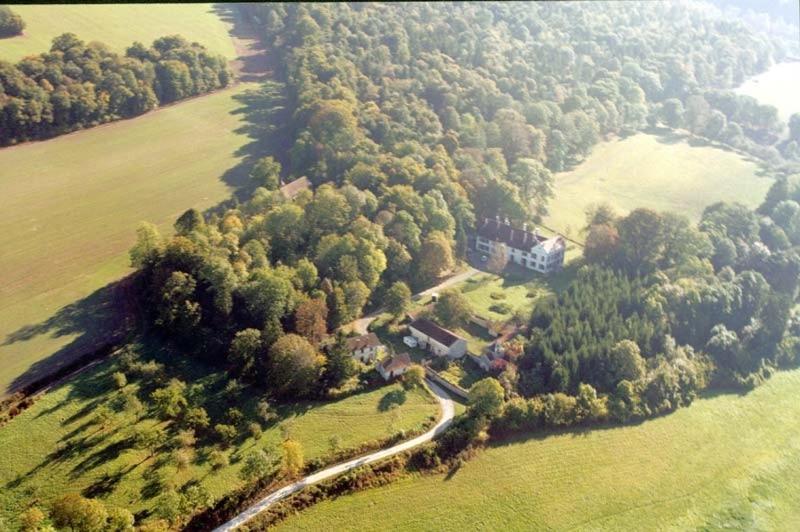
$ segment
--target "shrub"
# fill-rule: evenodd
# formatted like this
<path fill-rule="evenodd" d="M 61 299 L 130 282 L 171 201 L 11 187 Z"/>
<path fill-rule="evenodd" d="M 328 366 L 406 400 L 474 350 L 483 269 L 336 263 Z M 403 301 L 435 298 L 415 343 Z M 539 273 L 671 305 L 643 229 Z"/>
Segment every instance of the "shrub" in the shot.
<path fill-rule="evenodd" d="M 258 415 L 266 424 L 270 424 L 278 419 L 278 415 L 270 404 L 266 399 L 263 399 L 257 403 L 256 410 Z"/>
<path fill-rule="evenodd" d="M 177 433 L 173 440 L 176 447 L 191 447 L 196 444 L 197 439 L 193 430 L 189 429 L 190 430 L 182 430 Z"/>
<path fill-rule="evenodd" d="M 499 314 L 508 314 L 512 311 L 512 307 L 506 303 L 497 303 L 499 304 L 494 304 L 489 307 L 489 310 Z"/>
<path fill-rule="evenodd" d="M 0 38 L 10 37 L 18 35 L 21 35 L 25 27 L 25 23 L 19 14 L 14 13 L 8 6 L 0 6 Z"/>
<path fill-rule="evenodd" d="M 211 465 L 212 469 L 216 470 L 220 469 L 229 465 L 229 459 L 228 455 L 221 450 L 216 449 L 209 454 L 209 462 Z"/>
<path fill-rule="evenodd" d="M 171 457 L 173 462 L 178 470 L 186 470 L 189 466 L 194 458 L 194 454 L 191 448 L 183 448 L 181 449 L 177 449 L 173 452 Z"/>
<path fill-rule="evenodd" d="M 229 408 L 226 413 L 226 417 L 230 424 L 234 426 L 238 426 L 242 421 L 244 417 L 243 413 L 237 408 Z"/>
<path fill-rule="evenodd" d="M 21 532 L 37 532 L 39 529 L 45 518 L 44 513 L 37 507 L 33 506 L 24 512 L 20 517 Z"/>
<path fill-rule="evenodd" d="M 491 299 L 496 300 L 502 300 L 506 298 L 506 294 L 503 292 L 491 292 L 490 295 Z"/>
<path fill-rule="evenodd" d="M 116 388 L 120 389 L 124 388 L 127 384 L 127 378 L 125 374 L 121 372 L 114 372 L 112 376 L 113 383 Z"/>
<path fill-rule="evenodd" d="M 430 443 L 420 447 L 412 453 L 409 459 L 408 464 L 411 469 L 418 470 L 428 470 L 438 468 L 441 464 L 441 460 L 436 451 L 435 445 Z"/>
<path fill-rule="evenodd" d="M 236 437 L 238 432 L 235 426 L 224 424 L 216 424 L 214 429 L 221 442 L 226 446 L 231 444 Z"/>

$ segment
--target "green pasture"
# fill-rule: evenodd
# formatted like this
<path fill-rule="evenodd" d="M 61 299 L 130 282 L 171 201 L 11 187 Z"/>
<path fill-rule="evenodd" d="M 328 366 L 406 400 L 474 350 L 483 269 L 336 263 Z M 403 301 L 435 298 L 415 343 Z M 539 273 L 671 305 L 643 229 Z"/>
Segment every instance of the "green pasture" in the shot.
<path fill-rule="evenodd" d="M 555 174 L 555 195 L 548 207 L 549 213 L 544 223 L 547 227 L 582 241 L 584 236 L 579 232 L 585 224 L 585 209 L 593 204 L 608 203 L 622 215 L 637 207 L 644 207 L 683 214 L 693 220 L 698 220 L 706 206 L 718 201 L 737 201 L 756 208 L 762 201 L 773 180 L 759 176 L 759 165 L 733 152 L 709 146 L 690 146 L 681 136 L 658 136 L 640 133 L 627 138 L 614 140 L 597 145 L 586 160 L 570 171 Z"/>
<path fill-rule="evenodd" d="M 264 427 L 262 438 L 256 440 L 247 433 L 247 423 L 258 419 L 254 410 L 260 394 L 257 389 L 245 388 L 238 397 L 232 397 L 224 388 L 227 379 L 223 373 L 212 371 L 196 361 L 187 361 L 150 344 L 143 351 L 163 361 L 177 360 L 167 369 L 191 386 L 203 385 L 204 390 L 198 393 L 200 404 L 208 410 L 212 424 L 224 422 L 225 408 L 238 407 L 246 416 L 240 427 L 241 435 L 225 453 L 231 458 L 229 466 L 214 471 L 207 459 L 215 441 L 199 437 L 191 464 L 182 470 L 169 460 L 169 449 L 165 445 L 150 459 L 147 451 L 134 448 L 132 437 L 146 426 L 159 425 L 172 435 L 175 430 L 149 413 L 140 420 L 116 405 L 121 393 L 112 386 L 111 374 L 119 368 L 116 360 L 112 359 L 85 372 L 54 389 L 0 430 L 0 530 L 13 529 L 18 515 L 33 500 L 44 509 L 52 499 L 64 493 L 77 492 L 102 499 L 106 504 L 126 507 L 135 513 L 152 510 L 164 488 L 154 484 L 155 474 L 179 488 L 189 482 L 198 482 L 216 499 L 243 484 L 238 475 L 244 455 L 259 448 L 269 449 L 279 444 L 287 433 L 302 444 L 306 461 L 330 454 L 330 436 L 339 435 L 339 449 L 353 448 L 363 443 L 380 439 L 399 430 L 413 430 L 438 413 L 438 405 L 428 393 L 420 390 L 407 392 L 397 383 L 329 403 L 304 402 L 278 407 L 279 419 Z M 106 427 L 94 423 L 94 413 L 102 406 L 108 407 L 114 414 Z M 126 388 L 133 389 L 146 404 L 149 392 L 141 381 L 131 378 Z"/>
<path fill-rule="evenodd" d="M 387 486 L 323 502 L 285 521 L 277 530 L 430 530 L 433 522 L 435 530 L 797 530 L 800 526 L 800 380 L 800 370 L 779 373 L 761 387 L 745 395 L 721 394 L 705 397 L 686 409 L 633 426 L 538 434 L 493 446 L 448 475 L 409 478 Z"/>
<path fill-rule="evenodd" d="M 153 40 L 166 35 L 180 34 L 191 42 L 199 42 L 210 50 L 231 59 L 237 57 L 229 32 L 229 26 L 216 13 L 213 4 L 161 4 L 141 3 L 137 4 L 123 4 L 85 5 L 75 4 L 53 5 L 16 5 L 11 8 L 27 22 L 23 35 L 0 40 L 0 60 L 15 62 L 27 56 L 48 51 L 53 38 L 63 33 L 72 32 L 85 42 L 96 41 L 104 43 L 116 52 L 123 53 L 135 40 L 149 46 Z"/>

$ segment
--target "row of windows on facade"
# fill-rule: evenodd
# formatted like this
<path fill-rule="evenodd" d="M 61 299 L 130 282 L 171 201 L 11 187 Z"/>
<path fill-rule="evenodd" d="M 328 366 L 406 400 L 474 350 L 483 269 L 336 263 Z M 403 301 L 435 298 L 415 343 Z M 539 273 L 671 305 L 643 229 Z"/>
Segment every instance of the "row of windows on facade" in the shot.
<path fill-rule="evenodd" d="M 527 258 L 529 257 L 535 260 L 543 263 L 545 262 L 549 264 L 557 261 L 563 252 L 559 250 L 558 252 L 541 256 L 536 253 L 531 253 L 514 248 L 509 248 L 510 253 L 519 257 Z M 487 243 L 479 242 L 477 244 L 478 249 L 482 251 L 490 252 L 494 246 L 492 242 Z"/>

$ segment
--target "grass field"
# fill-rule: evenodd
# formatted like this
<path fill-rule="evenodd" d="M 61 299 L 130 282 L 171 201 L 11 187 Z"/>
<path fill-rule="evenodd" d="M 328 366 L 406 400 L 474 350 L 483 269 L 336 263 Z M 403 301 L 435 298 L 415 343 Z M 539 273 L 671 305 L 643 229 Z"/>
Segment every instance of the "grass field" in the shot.
<path fill-rule="evenodd" d="M 258 107 L 271 97 L 268 90 L 257 92 L 254 84 L 241 84 L 236 87 L 159 110 L 143 116 L 44 141 L 0 150 L 0 194 L 4 207 L 0 212 L 0 339 L 0 396 L 11 384 L 22 384 L 44 372 L 39 361 L 65 354 L 93 324 L 97 325 L 95 310 L 103 294 L 96 291 L 128 272 L 127 250 L 135 239 L 135 228 L 142 220 L 152 221 L 168 232 L 175 218 L 188 207 L 207 208 L 231 196 L 232 191 L 245 182 L 247 171 L 241 164 L 261 143 L 261 131 L 269 129 L 270 110 Z M 252 122 L 257 113 L 259 132 Z"/>
<path fill-rule="evenodd" d="M 585 210 L 589 205 L 604 202 L 613 206 L 622 214 L 638 207 L 681 213 L 694 220 L 698 220 L 705 206 L 720 200 L 739 201 L 753 208 L 762 202 L 772 180 L 757 176 L 758 166 L 735 153 L 711 147 L 693 147 L 683 140 L 646 134 L 638 134 L 627 138 L 603 143 L 595 147 L 588 159 L 570 171 L 557 174 L 555 178 L 555 196 L 550 203 L 544 225 L 574 238 L 583 239 L 579 232 L 585 224 Z"/>
<path fill-rule="evenodd" d="M 167 35 L 180 34 L 189 40 L 199 42 L 210 50 L 232 59 L 236 56 L 227 26 L 214 11 L 213 4 L 143 4 L 78 5 L 17 5 L 12 8 L 26 21 L 25 35 L 0 40 L 0 59 L 15 62 L 26 56 L 48 51 L 54 37 L 70 31 L 85 41 L 99 41 L 108 45 L 112 50 L 122 53 L 134 40 L 149 45 L 157 38 Z"/>
<path fill-rule="evenodd" d="M 469 302 L 473 313 L 483 318 L 498 321 L 506 321 L 512 317 L 515 311 L 523 309 L 529 309 L 538 298 L 554 293 L 564 288 L 574 276 L 574 270 L 568 267 L 562 272 L 548 276 L 532 273 L 517 274 L 511 273 L 500 276 L 490 273 L 484 272 L 456 285 L 454 289 L 459 290 Z M 510 309 L 506 312 L 500 312 L 500 305 L 505 305 Z"/>
<path fill-rule="evenodd" d="M 287 520 L 278 530 L 431 530 L 470 530 L 797 530 L 800 526 L 800 403 L 800 371 L 779 373 L 771 381 L 747 395 L 719 395 L 699 400 L 692 406 L 636 426 L 548 435 L 489 448 L 450 476 L 410 478 L 388 486 L 324 502 Z"/>
<path fill-rule="evenodd" d="M 147 459 L 148 452 L 132 448 L 131 437 L 144 427 L 160 423 L 150 416 L 136 422 L 135 416 L 124 411 L 116 412 L 114 400 L 119 393 L 111 387 L 111 373 L 117 369 L 115 360 L 111 360 L 87 371 L 50 392 L 34 405 L 0 430 L 0 530 L 14 529 L 15 519 L 29 501 L 37 498 L 44 509 L 55 496 L 69 492 L 80 492 L 100 498 L 112 505 L 124 506 L 134 512 L 152 509 L 156 499 L 149 475 L 157 471 L 178 486 L 198 480 L 215 499 L 242 484 L 238 476 L 242 457 L 255 449 L 277 445 L 283 438 L 282 425 L 303 445 L 306 461 L 329 453 L 329 438 L 335 434 L 341 437 L 340 449 L 347 449 L 364 442 L 382 438 L 395 431 L 413 429 L 438 412 L 436 402 L 424 391 L 405 392 L 397 383 L 331 403 L 300 403 L 278 409 L 280 420 L 265 428 L 263 436 L 257 441 L 250 437 L 240 439 L 227 451 L 232 465 L 214 471 L 206 459 L 212 447 L 201 440 L 196 446 L 195 460 L 186 470 L 178 470 L 162 451 L 152 459 Z M 205 370 L 196 362 L 171 367 L 191 386 L 203 385 L 205 390 L 199 397 L 215 424 L 227 407 L 236 406 L 244 412 L 247 422 L 254 418 L 254 406 L 258 399 L 257 390 L 245 389 L 238 401 L 231 401 L 223 387 L 227 380 L 223 375 Z M 93 411 L 105 404 L 116 414 L 105 429 L 91 423 Z M 150 346 L 147 351 L 164 362 L 169 355 Z M 132 380 L 127 386 L 138 390 L 141 382 Z M 400 404 L 396 414 L 387 406 L 391 403 Z"/>
<path fill-rule="evenodd" d="M 757 99 L 762 104 L 772 105 L 777 108 L 780 119 L 787 123 L 791 114 L 800 112 L 800 104 L 796 96 L 797 88 L 800 84 L 800 62 L 788 62 L 774 65 L 767 71 L 746 81 L 743 85 L 736 89 L 737 93 L 751 96 Z"/>

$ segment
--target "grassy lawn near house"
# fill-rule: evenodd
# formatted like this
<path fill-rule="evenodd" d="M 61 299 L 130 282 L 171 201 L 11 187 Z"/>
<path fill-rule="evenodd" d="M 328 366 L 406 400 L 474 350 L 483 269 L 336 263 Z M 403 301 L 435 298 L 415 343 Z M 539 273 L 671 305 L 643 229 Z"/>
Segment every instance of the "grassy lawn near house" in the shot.
<path fill-rule="evenodd" d="M 536 302 L 542 298 L 560 291 L 567 287 L 580 264 L 578 260 L 566 265 L 564 270 L 556 274 L 544 275 L 517 268 L 511 268 L 501 276 L 487 272 L 483 272 L 452 286 L 448 289 L 460 291 L 467 299 L 475 315 L 499 323 L 506 323 L 519 312 L 524 316 L 528 314 Z M 416 363 L 429 356 L 425 350 L 410 348 L 403 343 L 403 338 L 407 333 L 407 322 L 397 322 L 389 313 L 383 313 L 372 323 L 370 330 L 376 333 L 386 345 L 391 346 L 395 353 L 408 352 Z M 453 332 L 466 339 L 469 352 L 479 354 L 495 339 L 483 327 L 471 322 L 461 327 L 454 328 Z M 409 311 L 418 312 L 433 304 L 432 296 L 428 295 L 413 302 Z M 507 308 L 497 308 L 503 304 Z"/>
<path fill-rule="evenodd" d="M 215 13 L 213 4 L 142 4 L 69 5 L 15 5 L 12 9 L 23 18 L 27 25 L 23 35 L 0 40 L 0 59 L 15 63 L 26 56 L 49 51 L 52 38 L 71 31 L 84 41 L 101 41 L 120 54 L 136 40 L 148 46 L 157 38 L 168 35 L 180 34 L 191 42 L 198 42 L 214 52 L 231 59 L 236 56 L 228 25 Z"/>
<path fill-rule="evenodd" d="M 434 522 L 436 530 L 795 530 L 800 528 L 800 412 L 800 370 L 779 373 L 761 387 L 745 395 L 714 394 L 674 413 L 633 426 L 539 435 L 490 447 L 452 474 L 409 478 L 384 487 L 325 501 L 286 520 L 277 530 L 429 530 Z"/>
<path fill-rule="evenodd" d="M 121 121 L 45 141 L 0 149 L 0 193 L 4 207 L 0 212 L 0 330 L 0 394 L 43 375 L 50 367 L 60 364 L 101 325 L 96 311 L 105 298 L 101 288 L 129 272 L 127 252 L 134 241 L 136 226 L 143 220 L 157 223 L 163 232 L 169 232 L 175 219 L 188 208 L 206 209 L 231 196 L 232 191 L 247 183 L 247 157 L 264 148 L 261 135 L 268 130 L 277 91 L 248 83 L 152 112 L 134 119 Z M 257 130 L 253 124 L 257 113 L 259 124 Z"/>
<path fill-rule="evenodd" d="M 581 241 L 583 237 L 579 231 L 585 224 L 585 210 L 589 205 L 604 202 L 614 206 L 622 215 L 637 207 L 681 213 L 696 221 L 706 206 L 717 201 L 738 201 L 754 208 L 762 202 L 772 180 L 766 177 L 759 177 L 758 165 L 733 152 L 713 147 L 692 147 L 684 139 L 640 133 L 627 138 L 614 140 L 597 145 L 586 160 L 570 171 L 555 175 L 555 195 L 548 207 L 549 214 L 544 221 L 545 226 Z"/>
<path fill-rule="evenodd" d="M 216 499 L 243 484 L 238 475 L 244 456 L 257 448 L 267 449 L 282 442 L 284 430 L 303 445 L 306 461 L 329 454 L 329 437 L 339 435 L 341 449 L 351 448 L 366 442 L 381 439 L 399 430 L 413 430 L 438 413 L 436 401 L 424 391 L 406 391 L 396 383 L 340 400 L 326 403 L 304 402 L 278 407 L 279 420 L 266 427 L 259 441 L 249 436 L 247 424 L 256 419 L 255 406 L 259 399 L 258 389 L 246 388 L 236 400 L 223 390 L 228 379 L 221 373 L 213 371 L 195 360 L 187 361 L 152 344 L 137 348 L 147 356 L 168 362 L 168 371 L 186 381 L 191 392 L 193 386 L 203 385 L 204 391 L 195 390 L 199 403 L 208 410 L 212 425 L 224 422 L 224 411 L 237 406 L 244 414 L 239 439 L 227 451 L 231 465 L 215 471 L 207 460 L 214 440 L 200 438 L 195 448 L 195 459 L 186 469 L 180 470 L 170 461 L 168 451 L 161 450 L 150 460 L 147 451 L 134 449 L 131 438 L 146 426 L 160 425 L 170 431 L 170 427 L 148 414 L 138 423 L 133 414 L 115 410 L 115 402 L 121 394 L 111 385 L 111 374 L 118 369 L 118 361 L 113 358 L 58 386 L 0 430 L 0 530 L 15 530 L 17 517 L 33 499 L 44 509 L 52 499 L 64 493 L 79 492 L 101 499 L 111 505 L 123 506 L 134 512 L 152 510 L 161 490 L 151 481 L 155 473 L 179 487 L 193 481 L 199 482 Z M 115 413 L 105 429 L 92 423 L 93 415 L 101 405 Z M 146 395 L 140 388 L 142 383 L 132 378 L 127 387 L 136 389 L 144 403 Z"/>
<path fill-rule="evenodd" d="M 574 276 L 576 264 L 567 264 L 564 270 L 558 274 L 544 275 L 519 269 L 501 276 L 486 272 L 477 275 L 455 286 L 454 289 L 461 291 L 469 302 L 475 314 L 485 319 L 504 322 L 513 317 L 515 312 L 519 310 L 530 310 L 537 299 L 557 292 L 566 287 Z"/>
<path fill-rule="evenodd" d="M 467 390 L 476 382 L 488 376 L 477 364 L 465 356 L 464 358 L 450 362 L 447 368 L 438 372 L 443 378 L 450 382 Z"/>

